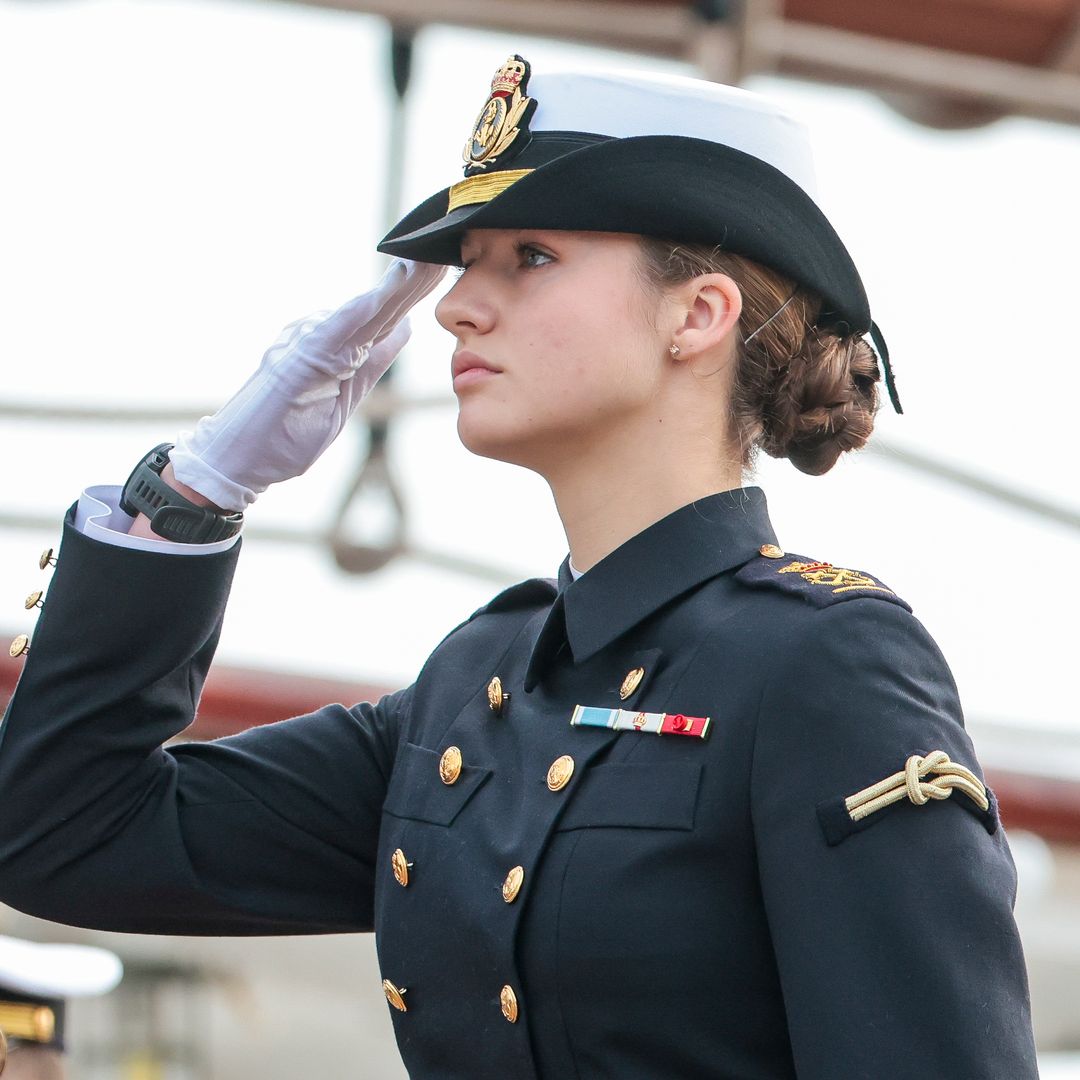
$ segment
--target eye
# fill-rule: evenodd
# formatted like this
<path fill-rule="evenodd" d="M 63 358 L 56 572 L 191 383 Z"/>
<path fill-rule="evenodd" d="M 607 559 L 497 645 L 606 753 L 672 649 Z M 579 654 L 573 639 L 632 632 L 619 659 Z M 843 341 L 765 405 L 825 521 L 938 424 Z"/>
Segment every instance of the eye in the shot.
<path fill-rule="evenodd" d="M 520 243 L 517 247 L 520 264 L 527 268 L 536 268 L 554 261 L 554 256 L 532 243 Z"/>

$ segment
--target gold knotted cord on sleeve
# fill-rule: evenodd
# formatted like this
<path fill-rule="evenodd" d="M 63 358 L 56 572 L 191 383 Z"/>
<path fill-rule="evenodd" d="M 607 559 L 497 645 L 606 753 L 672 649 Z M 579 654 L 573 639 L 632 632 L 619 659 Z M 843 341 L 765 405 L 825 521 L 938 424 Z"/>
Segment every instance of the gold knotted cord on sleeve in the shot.
<path fill-rule="evenodd" d="M 925 756 L 913 755 L 907 759 L 904 769 L 848 797 L 844 802 L 852 821 L 858 821 L 906 797 L 915 805 L 922 805 L 932 799 L 947 799 L 955 789 L 966 795 L 984 811 L 989 808 L 985 787 L 973 773 L 963 766 L 951 761 L 945 751 L 935 750 Z"/>

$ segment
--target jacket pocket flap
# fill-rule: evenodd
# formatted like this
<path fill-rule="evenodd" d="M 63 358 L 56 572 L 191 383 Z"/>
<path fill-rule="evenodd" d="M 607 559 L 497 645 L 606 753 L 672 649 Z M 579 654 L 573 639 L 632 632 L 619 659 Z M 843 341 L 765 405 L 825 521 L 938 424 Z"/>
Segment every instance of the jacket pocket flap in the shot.
<path fill-rule="evenodd" d="M 701 763 L 674 763 L 654 764 L 606 763 L 588 769 L 557 827 L 559 831 L 583 828 L 615 827 L 692 830 L 701 774 Z"/>
<path fill-rule="evenodd" d="M 475 765 L 463 764 L 458 778 L 452 785 L 442 782 L 439 771 L 440 753 L 411 743 L 405 743 L 397 757 L 383 806 L 385 812 L 397 817 L 422 821 L 448 827 L 475 793 L 492 774 L 492 770 Z"/>

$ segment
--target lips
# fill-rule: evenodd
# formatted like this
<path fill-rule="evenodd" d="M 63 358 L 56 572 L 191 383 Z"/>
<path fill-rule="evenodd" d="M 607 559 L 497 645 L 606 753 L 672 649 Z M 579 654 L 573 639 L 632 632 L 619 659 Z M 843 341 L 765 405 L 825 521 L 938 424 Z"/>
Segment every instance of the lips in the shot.
<path fill-rule="evenodd" d="M 497 373 L 501 370 L 474 353 L 467 351 L 460 351 L 454 355 L 452 362 L 452 377 L 455 379 L 464 372 L 475 369 L 479 369 Z"/>

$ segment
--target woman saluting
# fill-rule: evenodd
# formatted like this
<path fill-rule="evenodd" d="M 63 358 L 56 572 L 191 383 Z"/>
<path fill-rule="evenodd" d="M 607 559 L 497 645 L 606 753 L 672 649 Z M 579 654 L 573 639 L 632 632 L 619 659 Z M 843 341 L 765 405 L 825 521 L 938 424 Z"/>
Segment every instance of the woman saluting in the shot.
<path fill-rule="evenodd" d="M 867 299 L 848 253 L 814 202 L 807 139 L 792 120 L 755 95 L 695 81 L 585 74 L 535 76 L 516 55 L 500 68 L 466 148 L 466 178 L 415 208 L 380 245 L 401 258 L 376 288 L 327 318 L 292 325 L 223 410 L 140 462 L 124 489 L 91 489 L 68 518 L 57 570 L 0 745 L 2 899 L 55 921 L 137 932 L 243 934 L 374 931 L 402 1058 L 415 1080 L 442 1078 L 1023 1078 L 1036 1076 L 1023 959 L 1011 911 L 1016 875 L 943 658 L 906 603 L 874 576 L 783 551 L 759 490 L 740 486 L 758 449 L 820 474 L 871 434 L 881 370 L 863 335 L 872 329 Z M 406 310 L 437 283 L 443 263 L 465 268 L 436 311 L 456 343 L 451 363 L 461 441 L 474 452 L 531 468 L 549 481 L 570 545 L 557 580 L 531 579 L 502 593 L 446 637 L 410 686 L 373 704 L 339 705 L 212 743 L 160 748 L 190 722 L 221 626 L 243 509 L 268 485 L 306 470 L 403 345 Z"/>

